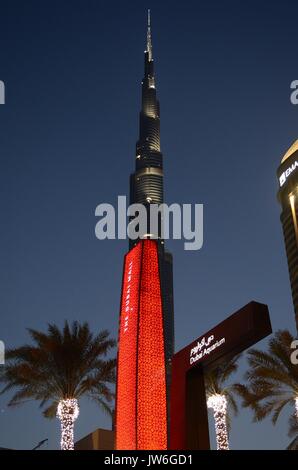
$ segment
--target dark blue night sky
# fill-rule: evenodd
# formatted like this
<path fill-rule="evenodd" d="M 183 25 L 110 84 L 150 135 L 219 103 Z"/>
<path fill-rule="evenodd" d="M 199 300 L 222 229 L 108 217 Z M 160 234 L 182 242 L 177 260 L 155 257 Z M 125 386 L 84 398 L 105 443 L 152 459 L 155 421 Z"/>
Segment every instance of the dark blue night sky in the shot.
<path fill-rule="evenodd" d="M 294 334 L 294 317 L 277 198 L 276 169 L 282 156 L 298 135 L 298 107 L 290 103 L 290 83 L 298 77 L 297 54 L 297 23 L 298 5 L 296 1 L 149 1 L 30 1 L 0 0 L 0 79 L 6 84 L 6 104 L 0 107 L 1 273 L 1 319 L 0 338 L 9 346 L 20 345 L 28 340 L 27 327 L 45 329 L 47 322 L 63 323 L 65 319 L 88 321 L 94 331 L 107 327 L 116 337 L 117 331 L 123 256 L 127 249 L 127 241 L 98 241 L 94 234 L 96 206 L 101 202 L 116 203 L 118 195 L 128 194 L 129 174 L 133 169 L 138 127 L 147 8 L 151 8 L 153 41 L 158 93 L 161 105 L 161 139 L 165 171 L 165 193 L 167 203 L 204 203 L 204 245 L 201 251 L 184 251 L 182 241 L 168 242 L 174 258 L 176 349 L 180 348 L 253 299 L 269 305 L 274 330 L 288 327 Z M 0 447 L 31 448 L 44 438 L 49 438 L 48 449 L 59 448 L 59 421 L 46 421 L 34 401 L 14 410 L 6 408 L 8 395 L 0 398 Z M 286 435 L 287 412 L 274 429 L 269 420 L 261 424 L 251 424 L 251 412 L 241 411 L 233 426 L 230 439 L 232 449 L 285 448 L 289 440 Z M 110 426 L 109 420 L 94 405 L 83 401 L 75 432 L 77 440 L 98 427 Z"/>

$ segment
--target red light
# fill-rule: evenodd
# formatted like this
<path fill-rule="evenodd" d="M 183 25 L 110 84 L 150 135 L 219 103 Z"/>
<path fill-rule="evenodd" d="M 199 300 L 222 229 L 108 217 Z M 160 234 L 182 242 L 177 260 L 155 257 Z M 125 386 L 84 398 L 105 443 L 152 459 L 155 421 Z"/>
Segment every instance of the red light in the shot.
<path fill-rule="evenodd" d="M 166 378 L 165 365 L 163 319 L 157 243 L 151 240 L 143 240 L 128 253 L 125 260 L 120 318 L 117 378 L 116 417 L 116 449 L 144 449 L 155 450 L 167 448 Z"/>
<path fill-rule="evenodd" d="M 118 362 L 117 371 L 117 393 L 116 416 L 117 429 L 116 440 L 117 449 L 126 449 L 124 450 L 136 449 L 136 402 L 137 372 L 137 334 L 140 272 L 141 262 L 141 244 L 138 244 L 135 248 L 128 253 L 125 258 L 124 267 L 119 332 Z"/>

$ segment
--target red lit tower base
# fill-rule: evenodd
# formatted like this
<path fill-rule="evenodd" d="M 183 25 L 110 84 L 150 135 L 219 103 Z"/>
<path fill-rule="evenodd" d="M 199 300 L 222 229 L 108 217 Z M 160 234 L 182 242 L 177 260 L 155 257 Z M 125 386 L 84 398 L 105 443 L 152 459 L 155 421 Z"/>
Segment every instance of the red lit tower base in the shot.
<path fill-rule="evenodd" d="M 167 417 L 165 347 L 159 262 L 157 242 L 152 240 L 142 240 L 126 254 L 124 265 L 119 331 L 117 379 L 116 418 L 116 450 L 162 450 L 167 448 Z"/>

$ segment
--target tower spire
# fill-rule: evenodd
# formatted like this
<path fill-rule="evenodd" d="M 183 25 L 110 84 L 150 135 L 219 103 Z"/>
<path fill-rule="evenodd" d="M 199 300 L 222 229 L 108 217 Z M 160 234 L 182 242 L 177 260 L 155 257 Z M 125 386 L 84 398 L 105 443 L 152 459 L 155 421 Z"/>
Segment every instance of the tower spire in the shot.
<path fill-rule="evenodd" d="M 153 60 L 152 52 L 152 48 L 151 31 L 151 16 L 150 9 L 148 9 L 148 13 L 147 30 L 147 47 L 146 52 L 148 52 L 148 60 L 151 61 Z"/>

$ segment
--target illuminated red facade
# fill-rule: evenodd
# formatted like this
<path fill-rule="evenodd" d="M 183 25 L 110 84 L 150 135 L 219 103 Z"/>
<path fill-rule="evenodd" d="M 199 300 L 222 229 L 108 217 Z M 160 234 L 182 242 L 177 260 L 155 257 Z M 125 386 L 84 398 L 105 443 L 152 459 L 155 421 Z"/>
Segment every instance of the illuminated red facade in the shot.
<path fill-rule="evenodd" d="M 139 449 L 157 450 L 167 449 L 167 415 L 165 351 L 163 317 L 158 249 L 157 242 L 152 240 L 142 240 L 126 255 L 124 265 L 119 331 L 117 375 L 116 422 L 116 449 L 134 450 Z"/>

